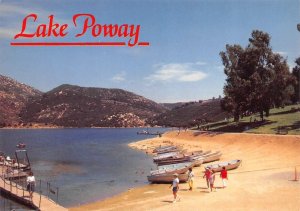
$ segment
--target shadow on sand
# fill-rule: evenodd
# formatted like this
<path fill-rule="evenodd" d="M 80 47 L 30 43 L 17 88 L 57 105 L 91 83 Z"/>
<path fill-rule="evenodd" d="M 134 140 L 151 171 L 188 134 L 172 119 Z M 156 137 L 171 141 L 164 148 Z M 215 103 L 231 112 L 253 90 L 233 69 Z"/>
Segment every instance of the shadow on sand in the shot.
<path fill-rule="evenodd" d="M 169 203 L 173 203 L 173 200 L 164 200 L 162 201 L 161 202 Z"/>

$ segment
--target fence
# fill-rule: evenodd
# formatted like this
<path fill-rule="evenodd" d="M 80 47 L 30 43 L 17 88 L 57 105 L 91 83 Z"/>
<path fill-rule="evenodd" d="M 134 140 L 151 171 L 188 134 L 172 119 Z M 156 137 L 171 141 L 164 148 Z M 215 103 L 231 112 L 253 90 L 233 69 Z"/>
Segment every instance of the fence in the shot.
<path fill-rule="evenodd" d="M 3 182 L 2 182 L 4 190 L 9 191 L 9 194 L 20 198 L 23 199 L 22 202 L 30 206 L 32 206 L 33 204 L 32 200 L 29 195 L 29 191 L 27 189 L 26 174 L 27 176 L 26 172 L 20 171 L 20 169 L 12 170 L 14 171 L 10 173 L 9 174 L 7 170 L 11 167 L 7 167 L 3 162 L 1 166 L 1 168 L 2 168 L 0 177 Z M 50 200 L 58 204 L 59 196 L 59 188 L 55 186 L 49 182 L 40 180 L 36 180 L 35 185 L 35 191 L 39 196 L 38 204 L 34 204 L 39 208 L 40 208 L 42 201 L 42 194 L 48 200 Z"/>

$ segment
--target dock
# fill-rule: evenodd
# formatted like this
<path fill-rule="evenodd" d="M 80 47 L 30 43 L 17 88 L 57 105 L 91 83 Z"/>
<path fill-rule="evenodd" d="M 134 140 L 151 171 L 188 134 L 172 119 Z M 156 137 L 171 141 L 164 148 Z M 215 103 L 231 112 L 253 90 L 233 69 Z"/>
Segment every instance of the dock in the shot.
<path fill-rule="evenodd" d="M 0 188 L 1 194 L 3 194 L 17 201 L 21 204 L 25 205 L 31 208 L 36 210 L 47 211 L 67 211 L 68 209 L 61 206 L 49 198 L 37 192 L 35 192 L 34 191 L 32 201 L 29 195 L 29 193 L 24 186 L 20 185 L 13 181 L 5 178 L 5 177 L 2 173 L 0 176 Z M 5 166 L 0 166 L 0 172 L 5 172 Z"/>

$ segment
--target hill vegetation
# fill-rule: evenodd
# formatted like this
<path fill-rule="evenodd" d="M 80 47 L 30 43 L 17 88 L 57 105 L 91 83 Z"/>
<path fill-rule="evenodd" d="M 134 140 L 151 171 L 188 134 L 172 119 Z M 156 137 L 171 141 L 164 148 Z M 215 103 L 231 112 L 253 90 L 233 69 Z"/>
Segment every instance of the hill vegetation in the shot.
<path fill-rule="evenodd" d="M 157 115 L 167 110 L 162 106 L 154 102 L 136 94 L 119 89 L 92 88 L 88 88 L 64 84 L 48 92 L 43 94 L 40 98 L 36 98 L 28 102 L 26 106 L 22 110 L 20 115 L 23 121 L 28 122 L 46 123 L 66 127 L 134 127 L 147 125 L 147 119 Z"/>
<path fill-rule="evenodd" d="M 209 122 L 213 122 L 223 120 L 231 116 L 226 112 L 221 109 L 220 102 L 221 99 L 212 99 L 210 100 L 195 102 L 190 102 L 178 105 L 171 110 L 161 114 L 156 117 L 152 119 L 153 124 L 164 126 L 179 127 L 188 127 L 195 126 L 199 128 L 201 124 L 205 124 Z"/>
<path fill-rule="evenodd" d="M 13 79 L 2 75 L 0 75 L 0 127 L 11 126 L 22 124 L 22 121 L 19 114 L 22 109 L 27 103 L 29 99 L 41 96 L 42 92 L 27 85 L 20 83 Z"/>

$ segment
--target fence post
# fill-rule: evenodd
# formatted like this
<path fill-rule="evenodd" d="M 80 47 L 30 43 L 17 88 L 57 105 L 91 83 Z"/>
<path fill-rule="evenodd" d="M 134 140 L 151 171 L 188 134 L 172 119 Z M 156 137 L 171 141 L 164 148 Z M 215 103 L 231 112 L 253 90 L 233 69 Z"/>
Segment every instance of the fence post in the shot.
<path fill-rule="evenodd" d="M 12 184 L 11 180 L 9 180 L 10 184 L 10 192 L 12 192 Z"/>
<path fill-rule="evenodd" d="M 18 196 L 18 182 L 16 182 L 16 193 Z M 18 176 L 17 180 L 19 180 L 20 174 L 18 170 Z"/>
<path fill-rule="evenodd" d="M 4 190 L 5 188 L 5 177 L 3 172 L 4 170 L 4 160 L 3 162 L 2 173 L 2 177 L 4 185 Z"/>
<path fill-rule="evenodd" d="M 47 198 L 49 198 L 49 182 L 47 180 L 47 190 L 46 188 L 47 194 Z"/>
<path fill-rule="evenodd" d="M 57 186 L 57 199 L 56 203 L 58 204 L 58 200 L 59 196 L 58 198 L 59 188 Z"/>
<path fill-rule="evenodd" d="M 24 185 L 24 181 L 22 181 L 22 186 L 23 196 L 24 198 L 24 188 L 25 190 Z"/>
<path fill-rule="evenodd" d="M 42 186 L 41 188 L 42 182 L 41 184 L 42 181 L 40 179 L 40 194 L 39 207 L 40 208 L 41 202 L 42 190 Z"/>

